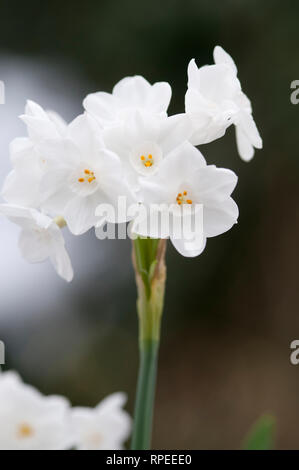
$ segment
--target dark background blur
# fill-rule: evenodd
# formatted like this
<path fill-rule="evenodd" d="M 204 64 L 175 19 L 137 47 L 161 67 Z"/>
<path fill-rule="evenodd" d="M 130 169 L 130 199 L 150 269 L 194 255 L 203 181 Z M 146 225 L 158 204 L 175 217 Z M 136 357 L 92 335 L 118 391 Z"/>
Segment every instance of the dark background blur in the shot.
<path fill-rule="evenodd" d="M 6 84 L 6 103 L 0 110 L 0 126 L 10 138 L 26 133 L 16 116 L 22 112 L 26 98 L 36 99 L 43 107 L 55 109 L 69 120 L 81 111 L 81 101 L 87 93 L 98 90 L 110 91 L 117 81 L 127 75 L 142 74 L 151 82 L 168 80 L 174 89 L 170 112 L 183 112 L 187 63 L 194 56 L 199 64 L 212 63 L 212 51 L 216 44 L 222 45 L 235 58 L 243 88 L 252 101 L 255 118 L 264 140 L 264 150 L 258 152 L 250 164 L 243 163 L 237 155 L 233 129 L 229 130 L 224 138 L 201 148 L 208 162 L 233 169 L 240 177 L 234 196 L 240 208 L 239 224 L 225 235 L 209 240 L 205 252 L 196 259 L 184 259 L 169 245 L 167 254 L 168 278 L 160 357 L 153 448 L 238 448 L 252 423 L 264 412 L 272 412 L 277 418 L 276 448 L 299 448 L 299 367 L 290 365 L 290 341 L 299 338 L 298 240 L 299 236 L 298 199 L 298 158 L 299 106 L 290 104 L 290 82 L 299 78 L 298 39 L 299 1 L 211 0 L 118 1 L 114 0 L 57 1 L 1 2 L 0 27 L 0 77 Z M 75 272 L 75 280 L 69 285 L 58 279 L 50 266 L 31 266 L 19 261 L 16 242 L 16 228 L 1 221 L 0 338 L 6 342 L 7 368 L 17 369 L 25 380 L 47 393 L 66 394 L 74 405 L 94 405 L 107 394 L 121 389 L 129 393 L 128 410 L 133 410 L 138 359 L 134 277 L 130 262 L 130 243 L 126 241 L 98 241 L 92 232 L 77 238 L 68 236 Z M 2 182 L 8 167 L 8 136 L 1 149 Z"/>

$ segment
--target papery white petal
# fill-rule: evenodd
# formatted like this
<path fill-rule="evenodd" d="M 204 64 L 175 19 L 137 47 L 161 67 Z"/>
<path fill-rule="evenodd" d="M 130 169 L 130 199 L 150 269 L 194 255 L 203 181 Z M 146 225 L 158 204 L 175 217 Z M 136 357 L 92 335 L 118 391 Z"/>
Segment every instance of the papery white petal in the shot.
<path fill-rule="evenodd" d="M 113 409 L 117 408 L 121 408 L 125 405 L 127 401 L 127 397 L 126 393 L 122 392 L 116 392 L 104 398 L 100 403 L 99 403 L 95 409 L 98 411 L 102 411 L 106 413 L 110 413 Z"/>
<path fill-rule="evenodd" d="M 107 124 L 117 120 L 117 106 L 116 101 L 114 96 L 108 93 L 104 92 L 99 92 L 95 93 L 91 93 L 84 99 L 83 104 L 84 107 L 89 114 L 93 116 L 99 121 L 101 125 Z"/>
<path fill-rule="evenodd" d="M 229 66 L 233 70 L 236 75 L 238 71 L 235 63 L 231 56 L 220 46 L 216 46 L 214 49 L 213 55 L 215 64 L 225 64 Z"/>
<path fill-rule="evenodd" d="M 44 233 L 36 232 L 32 230 L 27 230 L 25 229 L 21 231 L 19 239 L 19 247 L 22 255 L 26 261 L 32 263 L 36 263 L 44 261 L 51 255 L 52 251 L 52 246 L 50 238 Z"/>
<path fill-rule="evenodd" d="M 254 148 L 250 140 L 245 132 L 241 126 L 236 126 L 236 139 L 238 152 L 243 161 L 249 161 L 253 158 L 254 154 Z"/>
<path fill-rule="evenodd" d="M 198 84 L 198 68 L 196 64 L 195 59 L 191 59 L 188 65 L 187 71 L 188 77 L 188 88 L 195 89 L 197 88 Z"/>
<path fill-rule="evenodd" d="M 94 409 L 90 408 L 78 407 L 73 408 L 71 418 L 72 426 L 75 432 L 76 448 L 80 450 L 97 450 L 122 449 L 124 443 L 128 438 L 131 431 L 132 422 L 127 412 L 122 409 L 125 399 L 124 394 L 113 394 L 105 399 Z"/>
<path fill-rule="evenodd" d="M 54 124 L 58 132 L 61 136 L 65 136 L 67 129 L 67 124 L 65 120 L 56 112 L 51 110 L 47 110 L 47 115 L 49 118 Z"/>
<path fill-rule="evenodd" d="M 185 114 L 177 114 L 179 115 L 174 115 L 162 121 L 160 125 L 159 140 L 159 144 L 163 150 L 165 154 L 169 153 L 171 151 L 176 147 L 185 141 L 187 141 L 191 135 L 192 131 L 189 117 Z"/>
<path fill-rule="evenodd" d="M 221 202 L 226 199 L 233 191 L 237 183 L 238 179 L 235 173 L 229 169 L 217 168 L 213 165 L 209 165 L 194 173 L 191 177 L 192 185 L 194 188 L 194 194 L 196 195 L 199 202 L 205 204 L 213 202 Z M 196 188 L 196 181 L 198 182 Z"/>
<path fill-rule="evenodd" d="M 53 265 L 57 273 L 64 279 L 68 282 L 70 282 L 73 278 L 73 270 L 70 258 L 64 246 L 62 246 L 57 248 L 55 252 L 51 256 L 50 258 Z"/>
<path fill-rule="evenodd" d="M 27 228 L 34 226 L 35 223 L 33 213 L 34 215 L 34 209 L 18 205 L 10 204 L 0 204 L 0 214 L 5 216 L 9 218 L 13 222 L 20 226 L 20 227 Z"/>
<path fill-rule="evenodd" d="M 23 383 L 18 375 L 12 372 L 5 372 L 0 375 L 0 418 L 1 422 L 0 433 L 0 450 L 59 450 L 71 448 L 73 445 L 73 439 L 70 432 L 69 423 L 69 402 L 64 397 L 52 396 L 46 397 L 33 387 Z M 22 436 L 22 427 L 27 426 L 27 434 Z"/>
<path fill-rule="evenodd" d="M 6 178 L 2 190 L 2 195 L 6 202 L 14 204 L 32 207 L 37 207 L 40 203 L 40 195 L 39 191 L 40 177 L 35 174 L 33 169 L 31 174 L 29 171 L 29 174 L 14 170 L 9 173 Z"/>
<path fill-rule="evenodd" d="M 166 82 L 158 82 L 153 85 L 152 84 L 151 95 L 151 104 L 149 107 L 153 112 L 162 113 L 167 111 L 171 99 L 172 93 L 171 86 Z"/>
<path fill-rule="evenodd" d="M 86 197 L 75 196 L 69 201 L 64 210 L 63 215 L 71 232 L 75 235 L 80 235 L 86 232 L 96 224 L 97 219 L 95 215 L 95 210 L 99 203 L 98 193 L 93 195 Z"/>
<path fill-rule="evenodd" d="M 33 140 L 40 140 L 57 138 L 59 135 L 57 131 L 56 126 L 50 119 L 44 121 L 34 116 L 25 115 L 21 115 L 20 118 L 24 121 L 27 126 L 29 135 Z"/>
<path fill-rule="evenodd" d="M 176 249 L 182 256 L 187 257 L 195 257 L 199 255 L 204 251 L 206 244 L 206 238 L 204 239 L 202 243 L 197 243 L 196 241 L 180 239 L 171 238 L 172 243 Z"/>
<path fill-rule="evenodd" d="M 89 161 L 90 155 L 94 155 L 96 149 L 101 147 L 102 142 L 101 133 L 101 129 L 97 123 L 92 117 L 85 113 L 75 118 L 70 124 L 67 132 L 67 136 L 77 147 L 81 152 L 82 156 L 84 156 L 84 160 Z"/>
<path fill-rule="evenodd" d="M 231 197 L 219 204 L 205 206 L 204 211 L 204 231 L 207 237 L 213 237 L 221 234 L 231 229 L 231 228 L 237 221 L 239 213 L 238 206 Z"/>
<path fill-rule="evenodd" d="M 153 85 L 150 84 L 147 80 L 140 76 L 136 76 L 132 77 L 127 77 L 118 82 L 113 89 L 113 95 L 121 101 L 122 106 L 133 107 L 137 109 L 143 109 L 146 111 L 159 113 L 166 112 L 171 98 L 171 88 L 169 84 L 165 82 L 158 82 Z"/>
<path fill-rule="evenodd" d="M 34 117 L 42 119 L 47 120 L 48 117 L 46 113 L 40 105 L 35 102 L 31 100 L 27 100 L 25 107 L 25 114 L 32 117 L 34 116 Z"/>
<path fill-rule="evenodd" d="M 240 157 L 245 161 L 249 161 L 253 158 L 254 154 L 254 148 L 261 149 L 263 145 L 259 132 L 251 114 L 246 112 L 242 112 L 236 124 L 236 138 L 238 150 Z"/>

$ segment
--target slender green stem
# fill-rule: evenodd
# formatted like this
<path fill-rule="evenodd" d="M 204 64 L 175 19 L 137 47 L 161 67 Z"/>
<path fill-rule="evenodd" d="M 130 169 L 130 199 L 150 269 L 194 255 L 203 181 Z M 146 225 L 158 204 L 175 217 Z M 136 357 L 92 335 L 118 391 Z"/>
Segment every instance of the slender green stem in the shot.
<path fill-rule="evenodd" d="M 145 450 L 150 448 L 152 430 L 153 412 L 155 393 L 157 367 L 158 351 L 159 345 L 158 341 L 152 340 L 154 341 L 144 341 L 140 346 L 140 363 L 137 390 L 135 409 L 135 414 L 134 429 L 131 448 L 134 450 Z"/>
<path fill-rule="evenodd" d="M 149 449 L 151 444 L 152 424 L 156 382 L 158 354 L 160 335 L 160 327 L 163 308 L 166 275 L 165 260 L 165 240 L 138 239 L 134 242 L 133 255 L 133 263 L 135 268 L 136 280 L 138 294 L 137 307 L 139 322 L 139 343 L 140 359 L 136 399 L 133 432 L 131 448 L 135 450 L 140 450 Z"/>

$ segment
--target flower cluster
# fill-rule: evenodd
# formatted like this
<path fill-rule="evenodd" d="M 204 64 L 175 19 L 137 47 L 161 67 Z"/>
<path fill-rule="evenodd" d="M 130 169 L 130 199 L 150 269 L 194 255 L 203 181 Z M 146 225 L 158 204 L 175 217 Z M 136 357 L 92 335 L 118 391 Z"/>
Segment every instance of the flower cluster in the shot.
<path fill-rule="evenodd" d="M 24 384 L 15 372 L 0 373 L 0 450 L 65 450 L 69 449 L 86 450 L 113 450 L 122 449 L 131 432 L 131 419 L 127 412 L 122 409 L 127 399 L 123 393 L 115 393 L 107 397 L 95 408 L 71 407 L 67 399 L 59 396 L 44 396 L 37 390 L 31 386 Z"/>
<path fill-rule="evenodd" d="M 21 227 L 20 248 L 23 255 L 29 262 L 39 262 L 49 258 L 60 276 L 68 281 L 72 280 L 73 272 L 60 230 L 65 224 L 74 235 L 79 235 L 94 227 L 98 230 L 108 223 L 123 223 L 131 221 L 134 234 L 159 238 L 170 238 L 177 249 L 183 256 L 196 256 L 203 251 L 207 238 L 216 236 L 230 229 L 238 219 L 238 208 L 231 196 L 238 179 L 232 171 L 208 165 L 196 146 L 208 143 L 222 136 L 231 124 L 235 124 L 238 150 L 243 160 L 251 160 L 255 148 L 262 148 L 262 142 L 252 116 L 250 101 L 242 91 L 234 60 L 218 45 L 214 51 L 215 64 L 198 68 L 192 59 L 188 68 L 188 88 L 186 93 L 184 113 L 168 116 L 167 111 L 171 97 L 171 86 L 162 81 L 152 85 L 141 76 L 123 78 L 114 88 L 112 93 L 99 92 L 88 95 L 83 101 L 84 113 L 68 124 L 54 112 L 46 112 L 36 103 L 28 101 L 22 119 L 27 127 L 28 137 L 17 138 L 11 143 L 10 152 L 13 169 L 6 178 L 2 192 L 5 203 L 0 206 L 0 212 Z M 158 232 L 150 223 L 146 224 L 132 214 L 124 214 L 118 210 L 118 200 L 125 197 L 127 204 L 141 204 L 149 211 L 170 214 L 169 207 L 175 205 L 177 210 L 171 212 L 171 222 L 167 229 Z M 202 218 L 202 236 L 198 237 L 192 232 L 174 238 L 171 225 L 184 220 L 186 205 L 194 215 L 200 205 Z M 107 211 L 106 216 L 99 208 L 104 205 L 111 205 L 115 211 Z"/>

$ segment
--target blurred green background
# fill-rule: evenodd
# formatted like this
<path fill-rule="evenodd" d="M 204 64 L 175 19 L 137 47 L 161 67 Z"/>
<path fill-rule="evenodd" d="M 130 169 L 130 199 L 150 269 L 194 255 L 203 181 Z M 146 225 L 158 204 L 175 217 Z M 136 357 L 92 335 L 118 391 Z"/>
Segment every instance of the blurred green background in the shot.
<path fill-rule="evenodd" d="M 210 240 L 204 253 L 196 259 L 184 259 L 169 245 L 167 254 L 168 272 L 167 290 L 160 357 L 153 443 L 154 448 L 222 449 L 239 447 L 250 426 L 263 412 L 272 412 L 277 418 L 276 448 L 299 448 L 299 435 L 296 418 L 299 414 L 299 368 L 290 364 L 290 342 L 299 337 L 298 239 L 299 235 L 298 141 L 299 125 L 299 107 L 290 103 L 290 82 L 299 78 L 298 34 L 299 6 L 298 1 L 214 0 L 115 1 L 109 0 L 12 2 L 1 2 L 0 29 L 0 54 L 28 61 L 47 61 L 51 68 L 65 66 L 80 78 L 74 92 L 78 108 L 86 93 L 98 90 L 111 91 L 113 85 L 124 76 L 141 74 L 151 82 L 167 80 L 174 90 L 170 112 L 183 112 L 187 64 L 194 56 L 199 64 L 212 63 L 212 52 L 215 45 L 220 44 L 235 58 L 243 88 L 252 101 L 256 121 L 264 141 L 264 149 L 258 152 L 250 164 L 242 163 L 237 154 L 233 129 L 229 130 L 224 138 L 200 149 L 209 162 L 233 169 L 240 177 L 234 196 L 240 208 L 239 224 L 226 234 Z M 134 277 L 130 261 L 130 241 L 97 241 L 92 232 L 75 241 L 72 252 L 76 260 L 78 250 L 93 250 L 93 261 L 98 262 L 99 270 L 85 271 L 84 278 L 67 285 L 57 280 L 52 293 L 53 301 L 39 309 L 39 315 L 18 315 L 18 319 L 0 319 L 0 335 L 7 347 L 7 368 L 17 369 L 25 380 L 47 393 L 57 393 L 67 395 L 74 405 L 94 405 L 107 394 L 117 390 L 128 392 L 128 411 L 133 410 L 138 359 Z M 67 76 L 59 85 L 44 73 L 44 84 L 53 94 L 58 86 L 68 94 L 71 86 Z M 35 287 L 42 295 L 48 288 L 42 276 L 36 276 Z M 100 250 L 110 252 L 109 257 L 103 260 Z M 80 271 L 81 263 L 75 262 L 75 274 Z M 60 296 L 55 302 L 58 283 Z M 15 291 L 16 298 L 23 293 Z"/>

